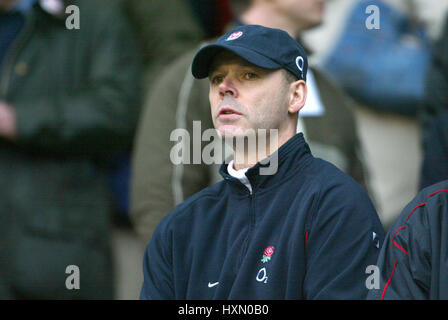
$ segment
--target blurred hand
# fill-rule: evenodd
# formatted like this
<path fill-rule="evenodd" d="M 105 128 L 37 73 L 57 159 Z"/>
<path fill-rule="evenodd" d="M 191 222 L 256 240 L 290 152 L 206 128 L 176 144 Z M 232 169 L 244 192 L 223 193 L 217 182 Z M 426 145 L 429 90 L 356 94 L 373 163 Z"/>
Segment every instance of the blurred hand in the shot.
<path fill-rule="evenodd" d="M 1 100 L 0 101 L 0 137 L 6 138 L 12 140 L 16 138 L 17 134 L 16 121 L 16 117 L 15 110 L 10 105 L 5 102 Z"/>

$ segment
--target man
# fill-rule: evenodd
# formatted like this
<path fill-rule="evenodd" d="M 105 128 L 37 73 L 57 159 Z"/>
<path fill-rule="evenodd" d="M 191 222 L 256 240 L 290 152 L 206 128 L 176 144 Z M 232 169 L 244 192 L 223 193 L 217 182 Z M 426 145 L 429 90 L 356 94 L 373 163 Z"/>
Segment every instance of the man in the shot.
<path fill-rule="evenodd" d="M 186 54 L 171 64 L 153 85 L 153 90 L 149 92 L 140 121 L 135 141 L 132 168 L 131 193 L 131 218 L 135 227 L 145 244 L 149 241 L 155 227 L 160 221 L 162 217 L 187 198 L 221 179 L 218 171 L 220 166 L 210 165 L 190 159 L 189 163 L 174 164 L 169 157 L 173 146 L 171 135 L 175 129 L 186 129 L 192 138 L 194 122 L 200 123 L 201 132 L 213 127 L 207 95 L 209 86 L 207 81 L 192 78 L 190 66 L 195 50 Z M 352 111 L 353 102 L 320 71 L 314 67 L 308 74 L 308 99 L 299 119 L 297 130 L 304 133 L 310 145 L 313 154 L 331 162 L 355 178 L 361 185 L 365 185 L 364 173 L 359 157 L 360 149 L 356 127 Z M 302 32 L 317 26 L 322 22 L 323 6 L 324 2 L 320 0 L 287 1 L 283 0 L 255 0 L 251 1 L 234 1 L 232 5 L 238 4 L 241 10 L 234 25 L 257 24 L 285 30 L 296 39 Z M 188 148 L 192 150 L 193 138 Z M 200 146 L 204 148 L 207 141 Z"/>
<path fill-rule="evenodd" d="M 107 179 L 107 160 L 112 153 L 129 150 L 139 109 L 139 69 L 138 56 L 130 28 L 116 1 L 79 0 L 69 2 L 78 8 L 79 18 L 79 29 L 66 28 L 77 18 L 66 13 L 66 3 L 61 1 L 0 0 L 0 182 L 0 299 L 110 299 L 114 298 L 113 263 L 111 252 L 111 205 Z"/>
<path fill-rule="evenodd" d="M 247 25 L 235 28 L 198 52 L 193 61 L 192 74 L 197 78 L 209 78 L 210 86 L 209 97 L 213 122 L 220 136 L 232 145 L 234 151 L 233 162 L 222 164 L 220 172 L 224 180 L 199 192 L 180 205 L 159 224 L 144 255 L 144 281 L 141 292 L 141 299 L 361 299 L 366 297 L 365 268 L 376 261 L 379 243 L 383 237 L 382 226 L 366 192 L 351 178 L 326 161 L 313 157 L 301 133 L 296 134 L 298 112 L 303 108 L 307 95 L 307 57 L 302 47 L 284 31 L 256 25 Z M 249 142 L 238 148 L 238 141 L 250 141 L 250 134 L 256 135 L 256 148 Z M 266 175 L 264 171 L 274 164 L 276 170 Z M 270 133 L 269 139 L 263 139 L 263 132 Z M 260 148 L 266 150 L 266 158 L 259 152 Z"/>
<path fill-rule="evenodd" d="M 368 299 L 395 300 L 448 300 L 448 253 L 446 249 L 448 244 L 448 179 L 422 189 L 404 209 L 389 231 L 387 235 L 379 256 L 377 265 L 379 269 L 379 289 L 372 289 L 368 295 Z"/>

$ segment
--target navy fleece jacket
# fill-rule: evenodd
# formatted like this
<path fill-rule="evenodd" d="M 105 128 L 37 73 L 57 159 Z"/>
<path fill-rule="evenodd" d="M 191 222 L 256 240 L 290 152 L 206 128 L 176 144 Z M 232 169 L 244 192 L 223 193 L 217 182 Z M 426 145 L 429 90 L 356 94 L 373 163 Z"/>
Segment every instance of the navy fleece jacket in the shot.
<path fill-rule="evenodd" d="M 376 263 L 384 232 L 376 212 L 366 193 L 355 181 L 328 162 L 313 157 L 301 133 L 298 133 L 278 149 L 278 172 L 273 175 L 260 175 L 261 163 L 249 169 L 246 174 L 253 188 L 252 193 L 237 179 L 228 175 L 226 163 L 220 168 L 224 180 L 199 192 L 178 206 L 168 215 L 159 224 L 146 250 L 143 263 L 144 281 L 140 295 L 140 299 L 363 299 L 367 296 L 366 279 L 366 267 Z"/>

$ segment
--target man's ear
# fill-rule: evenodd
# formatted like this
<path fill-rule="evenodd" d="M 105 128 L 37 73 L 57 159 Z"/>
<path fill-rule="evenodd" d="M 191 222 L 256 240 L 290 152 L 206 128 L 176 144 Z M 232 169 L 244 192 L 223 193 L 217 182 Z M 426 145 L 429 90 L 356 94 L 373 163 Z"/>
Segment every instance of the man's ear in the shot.
<path fill-rule="evenodd" d="M 298 80 L 290 84 L 290 95 L 288 112 L 292 114 L 297 113 L 302 109 L 305 104 L 305 103 L 307 96 L 307 86 L 304 80 Z"/>

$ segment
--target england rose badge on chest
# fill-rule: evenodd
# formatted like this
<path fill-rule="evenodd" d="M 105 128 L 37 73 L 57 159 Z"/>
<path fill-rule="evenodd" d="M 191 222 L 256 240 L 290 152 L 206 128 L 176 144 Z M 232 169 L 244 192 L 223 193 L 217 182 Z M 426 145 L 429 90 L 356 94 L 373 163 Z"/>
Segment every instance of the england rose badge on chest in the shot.
<path fill-rule="evenodd" d="M 272 246 L 268 246 L 265 250 L 262 259 L 260 260 L 264 263 L 268 262 L 271 258 L 274 253 L 274 247 Z"/>

